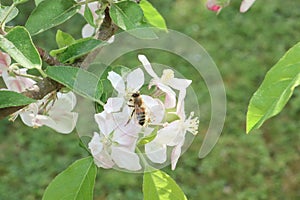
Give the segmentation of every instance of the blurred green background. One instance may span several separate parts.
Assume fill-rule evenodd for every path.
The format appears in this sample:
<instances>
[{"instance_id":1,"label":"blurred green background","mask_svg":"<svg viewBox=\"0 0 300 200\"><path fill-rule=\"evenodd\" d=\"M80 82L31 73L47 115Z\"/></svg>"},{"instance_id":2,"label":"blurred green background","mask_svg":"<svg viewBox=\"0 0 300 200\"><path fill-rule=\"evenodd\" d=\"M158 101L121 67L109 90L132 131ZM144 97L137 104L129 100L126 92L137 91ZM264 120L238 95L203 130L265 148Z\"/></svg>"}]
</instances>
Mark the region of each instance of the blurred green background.
<instances>
[{"instance_id":1,"label":"blurred green background","mask_svg":"<svg viewBox=\"0 0 300 200\"><path fill-rule=\"evenodd\" d=\"M163 169L173 177L191 200L204 199L300 199L300 136L299 132L300 128L300 92L297 88L290 101L280 115L267 121L260 130L254 131L249 135L245 135L245 117L249 100L262 81L266 72L275 64L286 51L300 40L300 1L290 0L258 0L248 13L242 14L238 12L240 1L234 1L217 16L205 8L204 1L198 0L191 1L181 0L149 0L155 5L165 18L169 28L182 32L199 42L208 52L216 63L224 80L227 96L227 113L226 122L221 137L213 150L208 156L201 160L197 158L198 152L205 134L209 117L209 97L205 91L201 94L201 84L192 86L199 94L201 113L200 132L189 149L180 159L175 171L171 171L168 167ZM46 127L35 129L27 127L18 119L14 124L4 120L0 121L0 200L26 200L41 199L44 190L52 179L74 161L88 155L78 146L78 137L75 132L69 135L62 135ZM138 174L129 174L112 170L99 169L94 192L96 200L135 199L142 199L142 176ZM79 38L81 26L86 22L78 15L58 28ZM52 29L33 38L39 46L49 49L57 48L54 42L56 29ZM175 66L179 63L164 54L153 51L149 53L150 61ZM33 6L33 0L19 6L21 12L15 23L22 25L30 13ZM193 79L193 74L185 70L184 75ZM0 0L5 6L10 2ZM137 64L136 54L133 63Z\"/></svg>"}]
</instances>

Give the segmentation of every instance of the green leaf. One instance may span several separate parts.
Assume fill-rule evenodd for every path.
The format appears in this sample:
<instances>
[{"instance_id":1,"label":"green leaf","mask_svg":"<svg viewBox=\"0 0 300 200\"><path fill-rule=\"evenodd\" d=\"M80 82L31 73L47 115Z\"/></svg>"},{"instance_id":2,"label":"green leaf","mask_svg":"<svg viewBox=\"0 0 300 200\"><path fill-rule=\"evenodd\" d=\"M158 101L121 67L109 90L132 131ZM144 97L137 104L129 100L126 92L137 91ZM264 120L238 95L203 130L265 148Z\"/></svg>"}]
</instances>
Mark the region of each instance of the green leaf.
<instances>
[{"instance_id":1,"label":"green leaf","mask_svg":"<svg viewBox=\"0 0 300 200\"><path fill-rule=\"evenodd\" d=\"M41 59L39 54L33 43L31 38L28 32L24 27L18 26L11 30L4 36L0 35L0 47L5 51L12 57L20 64L24 67L30 69L34 68L39 69L41 68Z\"/></svg>"},{"instance_id":2,"label":"green leaf","mask_svg":"<svg viewBox=\"0 0 300 200\"><path fill-rule=\"evenodd\" d=\"M115 24L124 30L128 30L132 29L139 28L141 22L143 18L143 12L139 5L136 3L132 1L122 1L111 5L110 12L110 16Z\"/></svg>"},{"instance_id":3,"label":"green leaf","mask_svg":"<svg viewBox=\"0 0 300 200\"><path fill-rule=\"evenodd\" d=\"M36 6L43 1L45 0L35 0L35 4Z\"/></svg>"},{"instance_id":4,"label":"green leaf","mask_svg":"<svg viewBox=\"0 0 300 200\"><path fill-rule=\"evenodd\" d=\"M65 170L55 177L53 181L50 183L46 189L42 199L45 200L56 200L60 199L67 200L93 200L93 192L95 181L97 169L93 161L93 157L88 157L76 161Z\"/></svg>"},{"instance_id":5,"label":"green leaf","mask_svg":"<svg viewBox=\"0 0 300 200\"><path fill-rule=\"evenodd\" d=\"M29 0L13 0L13 1L15 4L16 5L24 3L28 1Z\"/></svg>"},{"instance_id":6,"label":"green leaf","mask_svg":"<svg viewBox=\"0 0 300 200\"><path fill-rule=\"evenodd\" d=\"M8 10L9 12L10 7L6 6L0 6L0 22L3 22L4 18L7 16L6 20L5 21L6 24L8 22L15 18L18 14L19 11L18 10L16 7L13 7L12 10L8 16L7 15Z\"/></svg>"},{"instance_id":7,"label":"green leaf","mask_svg":"<svg viewBox=\"0 0 300 200\"><path fill-rule=\"evenodd\" d=\"M143 188L144 200L164 200L168 199L177 200L185 200L187 199L183 192L173 179L167 174L162 171L158 170L150 172L145 172L144 175L143 184Z\"/></svg>"},{"instance_id":8,"label":"green leaf","mask_svg":"<svg viewBox=\"0 0 300 200\"><path fill-rule=\"evenodd\" d=\"M80 7L75 1L71 0L45 0L41 2L40 2L30 15L27 21L25 26L29 31L31 35L35 35L51 28L60 24L64 22L76 14Z\"/></svg>"},{"instance_id":9,"label":"green leaf","mask_svg":"<svg viewBox=\"0 0 300 200\"><path fill-rule=\"evenodd\" d=\"M264 80L261 85L251 98L248 108L247 117L247 123L246 132L259 128L266 120L274 116L280 112L286 104L290 98L294 90L300 83L300 42L293 47L280 59L278 63L271 68L266 75Z\"/></svg>"},{"instance_id":10,"label":"green leaf","mask_svg":"<svg viewBox=\"0 0 300 200\"><path fill-rule=\"evenodd\" d=\"M64 47L61 49L54 50L50 52L50 55L57 57L58 60L62 63L71 62L80 57L86 54L99 47L106 45L107 43L100 40L98 40L91 38L84 38L76 41L72 44L66 47Z\"/></svg>"},{"instance_id":11,"label":"green leaf","mask_svg":"<svg viewBox=\"0 0 300 200\"><path fill-rule=\"evenodd\" d=\"M155 27L160 28L166 30L167 30L166 24L164 19L158 11L154 8L152 4L146 0L141 0L139 4L143 11L145 19L147 20L147 22Z\"/></svg>"},{"instance_id":12,"label":"green leaf","mask_svg":"<svg viewBox=\"0 0 300 200\"><path fill-rule=\"evenodd\" d=\"M87 4L85 5L84 16L85 20L92 26L95 27L97 26L94 24L94 18L92 13L88 5Z\"/></svg>"},{"instance_id":13,"label":"green leaf","mask_svg":"<svg viewBox=\"0 0 300 200\"><path fill-rule=\"evenodd\" d=\"M58 30L56 34L56 42L59 48L62 48L70 45L74 43L75 41L75 40L71 35L60 30Z\"/></svg>"},{"instance_id":14,"label":"green leaf","mask_svg":"<svg viewBox=\"0 0 300 200\"><path fill-rule=\"evenodd\" d=\"M0 90L0 108L12 107L19 106L27 105L36 101L36 100L29 98L19 93L11 91L4 90Z\"/></svg>"},{"instance_id":15,"label":"green leaf","mask_svg":"<svg viewBox=\"0 0 300 200\"><path fill-rule=\"evenodd\" d=\"M97 102L101 103L99 99L103 92L103 87L101 82L99 78L95 75L94 74L82 69L73 67L65 66L48 66L45 72L50 78L64 85L75 92L82 96L90 99L96 102Z\"/></svg>"}]
</instances>

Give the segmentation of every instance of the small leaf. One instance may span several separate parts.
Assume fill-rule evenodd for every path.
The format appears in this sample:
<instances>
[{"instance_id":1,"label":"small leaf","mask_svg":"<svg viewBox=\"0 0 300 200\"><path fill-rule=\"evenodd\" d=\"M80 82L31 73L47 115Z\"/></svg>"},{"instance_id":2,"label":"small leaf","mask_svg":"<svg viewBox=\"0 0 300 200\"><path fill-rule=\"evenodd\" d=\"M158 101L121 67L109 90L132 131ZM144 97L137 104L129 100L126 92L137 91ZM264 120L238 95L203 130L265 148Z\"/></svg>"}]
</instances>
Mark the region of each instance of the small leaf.
<instances>
[{"instance_id":1,"label":"small leaf","mask_svg":"<svg viewBox=\"0 0 300 200\"><path fill-rule=\"evenodd\" d=\"M268 119L278 114L283 108L286 104L290 98L294 90L300 83L300 42L293 47L280 59L278 63L271 68L266 75L264 80L261 85L251 98L248 108L247 117L247 124L246 131L247 133L252 130L258 128Z\"/></svg>"},{"instance_id":2,"label":"small leaf","mask_svg":"<svg viewBox=\"0 0 300 200\"><path fill-rule=\"evenodd\" d=\"M54 50L50 52L50 55L57 57L58 60L62 63L71 62L80 57L86 54L99 47L106 45L107 43L100 40L98 40L91 38L84 38L76 41L72 44L66 47L64 47L61 49Z\"/></svg>"},{"instance_id":3,"label":"small leaf","mask_svg":"<svg viewBox=\"0 0 300 200\"><path fill-rule=\"evenodd\" d=\"M124 30L128 30L132 29L139 28L141 22L143 18L143 12L139 5L136 3L132 1L122 1L111 5L110 12L110 16L115 24Z\"/></svg>"},{"instance_id":4,"label":"small leaf","mask_svg":"<svg viewBox=\"0 0 300 200\"><path fill-rule=\"evenodd\" d=\"M141 0L139 4L143 11L145 19L147 20L147 22L155 27L160 28L166 30L167 30L166 24L164 19L158 11L153 6L149 1L145 0Z\"/></svg>"},{"instance_id":5,"label":"small leaf","mask_svg":"<svg viewBox=\"0 0 300 200\"><path fill-rule=\"evenodd\" d=\"M13 0L13 1L15 4L16 5L24 3L28 1L29 0Z\"/></svg>"},{"instance_id":6,"label":"small leaf","mask_svg":"<svg viewBox=\"0 0 300 200\"><path fill-rule=\"evenodd\" d=\"M95 181L97 169L93 161L93 157L88 157L76 161L65 170L55 177L55 179L50 183L46 189L42 199L45 200L56 200L60 199L67 200L93 200L93 192Z\"/></svg>"},{"instance_id":7,"label":"small leaf","mask_svg":"<svg viewBox=\"0 0 300 200\"><path fill-rule=\"evenodd\" d=\"M25 25L31 35L35 35L51 28L60 24L64 22L76 14L80 7L74 0L45 0L41 2L40 2L30 15Z\"/></svg>"},{"instance_id":8,"label":"small leaf","mask_svg":"<svg viewBox=\"0 0 300 200\"><path fill-rule=\"evenodd\" d=\"M0 90L0 108L12 107L19 106L27 105L36 101L36 100L29 98L19 93L11 91L4 90Z\"/></svg>"},{"instance_id":9,"label":"small leaf","mask_svg":"<svg viewBox=\"0 0 300 200\"><path fill-rule=\"evenodd\" d=\"M4 37L0 34L0 47L5 51L12 57L20 64L24 67L30 69L34 68L39 69L41 68L41 59L39 54L33 43L31 38L28 32L24 27L18 26L8 32Z\"/></svg>"},{"instance_id":10,"label":"small leaf","mask_svg":"<svg viewBox=\"0 0 300 200\"><path fill-rule=\"evenodd\" d=\"M103 92L103 88L102 84L100 80L96 75L89 72L85 70L79 68L64 66L48 66L45 72L49 77L62 84L82 96L90 99L96 102L99 102L99 98Z\"/></svg>"},{"instance_id":11,"label":"small leaf","mask_svg":"<svg viewBox=\"0 0 300 200\"><path fill-rule=\"evenodd\" d=\"M144 175L143 184L143 188L144 200L163 200L167 199L178 200L185 200L187 199L183 192L173 179L167 174L162 171L158 170L150 172L145 172Z\"/></svg>"},{"instance_id":12,"label":"small leaf","mask_svg":"<svg viewBox=\"0 0 300 200\"><path fill-rule=\"evenodd\" d=\"M45 0L35 0L35 4L36 6L43 1Z\"/></svg>"},{"instance_id":13,"label":"small leaf","mask_svg":"<svg viewBox=\"0 0 300 200\"><path fill-rule=\"evenodd\" d=\"M84 16L85 19L91 26L96 27L95 23L94 22L94 18L92 12L87 4L85 5Z\"/></svg>"},{"instance_id":14,"label":"small leaf","mask_svg":"<svg viewBox=\"0 0 300 200\"><path fill-rule=\"evenodd\" d=\"M8 11L9 11L10 7L6 6L0 6L0 22L4 22L3 21L6 16ZM10 21L15 18L18 14L19 11L18 10L16 7L14 7L6 19L5 22L6 23Z\"/></svg>"},{"instance_id":15,"label":"small leaf","mask_svg":"<svg viewBox=\"0 0 300 200\"><path fill-rule=\"evenodd\" d=\"M59 48L62 48L70 45L74 43L75 41L75 40L71 35L60 30L58 30L56 34L56 42Z\"/></svg>"}]
</instances>

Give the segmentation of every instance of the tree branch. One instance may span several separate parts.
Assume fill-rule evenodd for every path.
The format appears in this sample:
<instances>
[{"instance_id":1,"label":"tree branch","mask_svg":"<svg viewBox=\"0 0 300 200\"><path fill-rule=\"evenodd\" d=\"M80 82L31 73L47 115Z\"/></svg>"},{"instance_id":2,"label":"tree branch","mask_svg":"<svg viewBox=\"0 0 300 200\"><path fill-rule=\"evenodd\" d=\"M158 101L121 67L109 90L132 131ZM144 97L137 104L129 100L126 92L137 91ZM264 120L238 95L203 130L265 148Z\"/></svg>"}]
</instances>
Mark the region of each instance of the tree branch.
<instances>
[{"instance_id":1,"label":"tree branch","mask_svg":"<svg viewBox=\"0 0 300 200\"><path fill-rule=\"evenodd\" d=\"M59 83L49 78L45 78L37 83L34 90L28 90L22 93L24 95L30 98L34 99L39 100L43 98L48 94L54 91L58 91L64 86ZM105 10L105 16L103 21L99 29L98 33L96 33L96 38L102 40L107 40L114 35L118 28L112 21L109 15L109 6ZM44 50L38 47L36 47L43 61L52 66L57 65L64 65L52 57ZM75 63L74 66L80 64L80 68L86 69L101 49L99 48L87 55L82 63ZM0 110L0 120L4 118L25 107L26 106L19 106L15 107L1 108Z\"/></svg>"}]
</instances>

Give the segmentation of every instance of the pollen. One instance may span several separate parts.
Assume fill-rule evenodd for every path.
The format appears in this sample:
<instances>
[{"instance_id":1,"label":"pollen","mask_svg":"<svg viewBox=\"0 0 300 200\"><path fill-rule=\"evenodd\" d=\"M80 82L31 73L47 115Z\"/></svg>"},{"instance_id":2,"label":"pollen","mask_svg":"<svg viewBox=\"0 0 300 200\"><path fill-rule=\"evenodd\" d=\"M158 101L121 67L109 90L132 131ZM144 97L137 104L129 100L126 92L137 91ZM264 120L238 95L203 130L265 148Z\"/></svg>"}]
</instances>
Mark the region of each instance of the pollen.
<instances>
[{"instance_id":1,"label":"pollen","mask_svg":"<svg viewBox=\"0 0 300 200\"><path fill-rule=\"evenodd\" d=\"M189 117L185 122L186 128L186 130L190 132L194 135L197 135L198 131L199 124L199 120L198 117L193 118L194 114L194 112L191 112L190 116Z\"/></svg>"},{"instance_id":2,"label":"pollen","mask_svg":"<svg viewBox=\"0 0 300 200\"><path fill-rule=\"evenodd\" d=\"M161 80L163 83L167 83L169 81L174 78L174 71L170 69L165 69L163 72L161 79Z\"/></svg>"}]
</instances>

